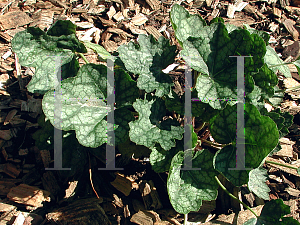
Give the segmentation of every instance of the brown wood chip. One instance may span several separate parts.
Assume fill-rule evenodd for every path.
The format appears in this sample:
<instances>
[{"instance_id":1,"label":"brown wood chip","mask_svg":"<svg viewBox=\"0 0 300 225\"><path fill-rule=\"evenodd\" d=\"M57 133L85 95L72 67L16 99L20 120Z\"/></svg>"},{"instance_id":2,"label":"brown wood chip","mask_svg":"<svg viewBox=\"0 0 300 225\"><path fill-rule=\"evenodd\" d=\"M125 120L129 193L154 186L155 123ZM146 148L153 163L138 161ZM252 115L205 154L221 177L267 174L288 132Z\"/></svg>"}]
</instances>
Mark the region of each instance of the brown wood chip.
<instances>
[{"instance_id":1,"label":"brown wood chip","mask_svg":"<svg viewBox=\"0 0 300 225\"><path fill-rule=\"evenodd\" d=\"M0 28L1 30L5 30L15 28L26 25L32 22L33 21L25 12L19 11L11 11L13 12L9 12L3 15L0 15Z\"/></svg>"},{"instance_id":2,"label":"brown wood chip","mask_svg":"<svg viewBox=\"0 0 300 225\"><path fill-rule=\"evenodd\" d=\"M132 189L132 182L128 179L122 174L116 173L116 179L112 182L110 182L115 188L121 192L126 196L128 196L130 193Z\"/></svg>"},{"instance_id":3,"label":"brown wood chip","mask_svg":"<svg viewBox=\"0 0 300 225\"><path fill-rule=\"evenodd\" d=\"M160 2L157 0L146 0L146 1L152 9L153 10L155 11L160 9Z\"/></svg>"},{"instance_id":4,"label":"brown wood chip","mask_svg":"<svg viewBox=\"0 0 300 225\"><path fill-rule=\"evenodd\" d=\"M291 34L294 40L297 41L299 37L299 33L295 27L294 26L295 22L293 20L285 18L284 17L281 21L282 23L290 34Z\"/></svg>"},{"instance_id":5,"label":"brown wood chip","mask_svg":"<svg viewBox=\"0 0 300 225\"><path fill-rule=\"evenodd\" d=\"M18 203L31 206L38 207L43 206L40 204L44 201L49 201L48 196L49 198L50 192L43 190L40 189L36 187L31 186L24 184L20 184L19 186L11 188L9 194L8 192L7 196L10 200L15 202Z\"/></svg>"},{"instance_id":6,"label":"brown wood chip","mask_svg":"<svg viewBox=\"0 0 300 225\"><path fill-rule=\"evenodd\" d=\"M102 43L102 44L105 49L109 52L112 52L117 50L118 46L114 41L111 41L109 40Z\"/></svg>"},{"instance_id":7,"label":"brown wood chip","mask_svg":"<svg viewBox=\"0 0 300 225\"><path fill-rule=\"evenodd\" d=\"M117 28L109 28L105 31L109 32L121 35L122 34L127 36L131 38L134 38L134 36L129 34L121 29Z\"/></svg>"},{"instance_id":8,"label":"brown wood chip","mask_svg":"<svg viewBox=\"0 0 300 225\"><path fill-rule=\"evenodd\" d=\"M153 35L156 40L158 40L161 35L162 37L162 35L155 27L151 26L146 26L145 29L148 33Z\"/></svg>"}]
</instances>

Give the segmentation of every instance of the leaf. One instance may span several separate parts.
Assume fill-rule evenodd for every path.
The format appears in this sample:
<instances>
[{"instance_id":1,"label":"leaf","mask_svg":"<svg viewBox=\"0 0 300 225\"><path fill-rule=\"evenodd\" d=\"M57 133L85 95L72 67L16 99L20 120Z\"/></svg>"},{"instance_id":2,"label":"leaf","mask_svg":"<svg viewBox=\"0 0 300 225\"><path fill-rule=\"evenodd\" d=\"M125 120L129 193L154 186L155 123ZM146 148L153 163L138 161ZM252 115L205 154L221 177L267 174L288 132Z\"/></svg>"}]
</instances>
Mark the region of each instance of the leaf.
<instances>
[{"instance_id":1,"label":"leaf","mask_svg":"<svg viewBox=\"0 0 300 225\"><path fill-rule=\"evenodd\" d=\"M270 112L268 112L264 107L261 111L260 109L261 114L267 116L269 116L276 124L280 134L279 138L283 137L289 133L289 132L288 128L292 125L293 121L293 116L291 115L287 112L282 113L280 109L281 108L278 108Z\"/></svg>"},{"instance_id":2,"label":"leaf","mask_svg":"<svg viewBox=\"0 0 300 225\"><path fill-rule=\"evenodd\" d=\"M275 85L274 90L274 94L271 98L267 99L275 106L280 106L281 102L282 102L284 97L284 94L277 85L276 87Z\"/></svg>"},{"instance_id":3,"label":"leaf","mask_svg":"<svg viewBox=\"0 0 300 225\"><path fill-rule=\"evenodd\" d=\"M127 141L118 145L118 149L119 151L122 155L126 155L127 157L132 158L133 157L137 159L137 158L142 159L145 157L149 157L151 152L152 151L148 148L144 146L140 145L136 145L136 144L132 142L128 139ZM150 160L151 162L151 157Z\"/></svg>"},{"instance_id":4,"label":"leaf","mask_svg":"<svg viewBox=\"0 0 300 225\"><path fill-rule=\"evenodd\" d=\"M251 191L259 197L265 200L269 200L269 194L270 190L266 182L268 178L267 170L259 167L250 171L249 176L248 187L250 191Z\"/></svg>"},{"instance_id":5,"label":"leaf","mask_svg":"<svg viewBox=\"0 0 300 225\"><path fill-rule=\"evenodd\" d=\"M174 139L178 139L178 140L182 139L182 135L184 131L183 127L180 127L178 122L170 119L163 121L158 125L153 125L150 119L151 113L156 111L158 109L152 106L155 100L150 101L146 100L137 99L132 105L139 114L138 120L129 123L130 130L129 132L129 136L132 141L139 145L143 145L150 148L154 147L156 143L159 143L163 149L168 150L175 146L175 142Z\"/></svg>"},{"instance_id":6,"label":"leaf","mask_svg":"<svg viewBox=\"0 0 300 225\"><path fill-rule=\"evenodd\" d=\"M133 42L129 42L128 45L122 45L118 48L119 56L125 66L127 70L139 76L137 80L137 85L140 89L144 89L148 93L156 90L155 95L159 97L170 94L171 85L173 87L173 83L170 76L161 71L169 65L173 63L176 55L176 46L170 46L168 38L160 37L157 42L152 35L148 37L145 35L139 35L138 42L140 44L134 44Z\"/></svg>"},{"instance_id":7,"label":"leaf","mask_svg":"<svg viewBox=\"0 0 300 225\"><path fill-rule=\"evenodd\" d=\"M116 129L114 130L115 136L115 145L126 142L129 138L129 122L134 121L134 117L131 112L128 109L124 108L118 108L120 109L116 109L114 113L115 123ZM110 136L108 131L107 133L110 138L108 139L108 143L112 143L110 137L111 139L111 134Z\"/></svg>"},{"instance_id":8,"label":"leaf","mask_svg":"<svg viewBox=\"0 0 300 225\"><path fill-rule=\"evenodd\" d=\"M265 53L265 43L257 34L251 34L246 30L241 29L235 30L228 34L228 31L223 23L213 23L212 25L203 27L202 30L199 30L199 34L197 38L190 37L185 41L183 43L183 49L180 53L190 66L201 73L196 82L196 88L198 93L198 97L203 103L208 103L215 109L223 109L227 103L231 105L235 102L227 100L235 100L237 97L237 59L229 56L241 55L242 56L253 56L244 58L245 89L247 93L252 93L254 86L254 81L251 73L258 72L258 69L262 67L264 62L263 57Z\"/></svg>"},{"instance_id":9,"label":"leaf","mask_svg":"<svg viewBox=\"0 0 300 225\"><path fill-rule=\"evenodd\" d=\"M270 35L266 32L262 30L257 30L253 28L252 28L247 24L243 24L244 29L246 29L252 34L256 34L261 37L264 41L267 46L269 43Z\"/></svg>"},{"instance_id":10,"label":"leaf","mask_svg":"<svg viewBox=\"0 0 300 225\"><path fill-rule=\"evenodd\" d=\"M206 23L199 15L190 15L188 11L183 7L177 4L174 4L170 12L170 20L173 28L175 32L175 35L179 42L182 47L182 42L186 40L189 37L198 37L198 33Z\"/></svg>"},{"instance_id":11,"label":"leaf","mask_svg":"<svg viewBox=\"0 0 300 225\"><path fill-rule=\"evenodd\" d=\"M290 207L284 204L282 199L275 199L277 200L272 200L266 203L263 208L261 212L261 215L257 218L253 218L245 222L243 225L291 225L289 224L295 225L299 225L300 223L296 220L291 217L284 217L285 215L290 214Z\"/></svg>"},{"instance_id":12,"label":"leaf","mask_svg":"<svg viewBox=\"0 0 300 225\"><path fill-rule=\"evenodd\" d=\"M115 57L110 54L105 48L100 45L86 41L83 42L86 47L91 49L95 51L101 58L105 60L108 59L114 60Z\"/></svg>"},{"instance_id":13,"label":"leaf","mask_svg":"<svg viewBox=\"0 0 300 225\"><path fill-rule=\"evenodd\" d=\"M274 67L270 67L272 66L282 64L284 63L282 59L280 58L279 57L276 52L271 46L267 46L266 49L266 55L264 56L265 62L271 70L275 73L279 70L286 78L290 78L291 76L291 74L288 66L286 65L282 65Z\"/></svg>"},{"instance_id":14,"label":"leaf","mask_svg":"<svg viewBox=\"0 0 300 225\"><path fill-rule=\"evenodd\" d=\"M278 81L277 75L271 70L268 68L266 64L264 64L259 70L259 72L255 74L253 74L253 77L255 81L255 83L260 89L261 87L261 96L263 93L264 97L263 95L264 98L269 98L274 96L274 87L277 85Z\"/></svg>"},{"instance_id":15,"label":"leaf","mask_svg":"<svg viewBox=\"0 0 300 225\"><path fill-rule=\"evenodd\" d=\"M116 100L115 98L117 108L124 107L131 107L133 102L138 98L139 98L139 90L135 81L131 78L129 74L127 74L124 70L120 69L116 69L115 71L114 69L115 86L115 90Z\"/></svg>"},{"instance_id":16,"label":"leaf","mask_svg":"<svg viewBox=\"0 0 300 225\"><path fill-rule=\"evenodd\" d=\"M68 29L64 30L65 33L56 30L56 25L60 27L63 24L57 22L49 31L49 33L54 35L63 34L60 36L51 36L47 33L43 32L41 29L32 27L27 28L27 30L17 33L12 40L12 47L14 52L18 54L20 65L25 66L36 67L35 74L27 87L28 91L44 93L50 89L54 88L58 84L57 78L58 72L61 71L61 78L64 79L70 77L75 76L79 68L79 65L74 52L87 52L83 44L79 42L74 33L70 34L73 29ZM57 64L56 61L56 57L62 57L57 59Z\"/></svg>"},{"instance_id":17,"label":"leaf","mask_svg":"<svg viewBox=\"0 0 300 225\"><path fill-rule=\"evenodd\" d=\"M160 145L156 144L155 147L151 148L150 161L153 170L157 173L161 173L169 171L171 163L172 160L175 155L184 148L183 142L182 140L180 141L176 141L176 146L167 151L163 149Z\"/></svg>"},{"instance_id":18,"label":"leaf","mask_svg":"<svg viewBox=\"0 0 300 225\"><path fill-rule=\"evenodd\" d=\"M244 128L240 127L236 128L237 120L237 106L228 106L210 121L211 127L211 133L213 137L217 142L226 144L231 142L232 144L225 147L218 151L214 159L214 167L220 172L230 181L235 185L238 186L248 183L248 175L249 171L245 170L229 170L229 168L236 168L236 157L237 153L235 136L245 130L245 162L243 162L246 168L254 169L260 166L261 163L268 154L275 148L278 143L279 133L276 124L271 118L261 115L255 106L246 103L244 111Z\"/></svg>"},{"instance_id":19,"label":"leaf","mask_svg":"<svg viewBox=\"0 0 300 225\"><path fill-rule=\"evenodd\" d=\"M75 130L79 143L87 147L97 147L107 142L107 122L104 120L110 108L106 105L107 89L107 69L104 65L84 64L80 69L76 77L67 79L62 81L61 90L61 102L56 102L55 95L55 91L50 91L45 94L43 100L43 110L45 114L50 120L53 125L54 123L54 113L55 109L61 107L61 114L56 116L61 120L60 127L64 130ZM117 125L115 128L116 144L127 140L126 133L128 133L128 122L134 119L129 110L123 109L117 109L115 112ZM129 82L121 80L129 78L120 70L116 70L115 74L118 84ZM120 95L124 93L116 92L116 102L121 104L123 99ZM132 93L132 95L127 97L133 101L135 97L135 93ZM126 96L129 93L124 92Z\"/></svg>"},{"instance_id":20,"label":"leaf","mask_svg":"<svg viewBox=\"0 0 300 225\"><path fill-rule=\"evenodd\" d=\"M212 163L213 155L207 150L205 149L200 152L197 152L192 161L193 168L199 168L202 170L181 170L181 166L184 161L184 152L182 151L179 152L173 157L170 168L167 183L167 187L170 201L174 209L179 213L186 214L192 211L198 211L202 204L202 200L206 200L209 201L217 199L217 194L218 184L214 178L218 173L214 169ZM194 150L186 150L186 154L190 154L191 157Z\"/></svg>"},{"instance_id":21,"label":"leaf","mask_svg":"<svg viewBox=\"0 0 300 225\"><path fill-rule=\"evenodd\" d=\"M47 32L47 35L54 36L58 36L75 34L76 32L76 28L77 26L70 21L66 20L58 20L51 26Z\"/></svg>"},{"instance_id":22,"label":"leaf","mask_svg":"<svg viewBox=\"0 0 300 225\"><path fill-rule=\"evenodd\" d=\"M192 115L193 117L197 117L203 121L207 121L211 118L218 113L218 110L213 109L208 103L204 103L199 100L200 101L192 101ZM175 97L171 98L167 96L165 100L165 104L168 110L170 111L174 111L180 115L184 115L185 99L185 93L180 97L172 90L173 95L171 95ZM197 93L195 89L193 89L192 94L192 98L196 98L197 97Z\"/></svg>"}]
</instances>

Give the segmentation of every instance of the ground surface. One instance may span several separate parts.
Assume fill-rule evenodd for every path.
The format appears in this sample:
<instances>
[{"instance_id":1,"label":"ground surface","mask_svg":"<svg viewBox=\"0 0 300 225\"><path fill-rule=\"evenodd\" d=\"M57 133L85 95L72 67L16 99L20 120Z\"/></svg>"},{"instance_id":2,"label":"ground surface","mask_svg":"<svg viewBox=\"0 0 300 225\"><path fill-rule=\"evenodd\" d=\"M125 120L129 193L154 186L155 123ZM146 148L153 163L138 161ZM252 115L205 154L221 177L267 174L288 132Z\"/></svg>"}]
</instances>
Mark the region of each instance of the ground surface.
<instances>
[{"instance_id":1,"label":"ground surface","mask_svg":"<svg viewBox=\"0 0 300 225\"><path fill-rule=\"evenodd\" d=\"M111 0L101 1L91 0L67 1L51 0L47 1L31 0L24 1L10 0L0 0L0 79L2 83L0 91L0 143L2 151L0 157L0 224L7 224L167 224L182 224L183 216L174 211L168 199L166 188L167 174L157 174L152 171L149 162L140 155L132 159L125 155L117 155L116 167L124 167L123 171L116 172L98 171L97 167L104 167L105 159L105 149L96 153L90 150L64 155L69 160L77 157L76 168L72 172L49 170L44 169L53 167L53 148L39 148L36 140L43 136L45 130L35 134L42 127L37 123L41 113L41 103L42 95L29 93L26 86L34 73L34 68L20 67L16 56L11 50L10 41L15 34L30 26L37 26L46 31L57 19L70 20L78 26L77 35L80 40L91 41L102 45L111 53L119 46L137 38L138 34L151 34L156 38L162 35L170 39L171 44L179 45L175 38L169 17L170 7L176 3L180 3L193 14L197 13L208 22L217 16L224 18L225 22L240 26L247 24L254 28L269 32L271 36L270 44L287 63L299 58L300 2L285 0L249 1L242 11L230 12L231 2L207 0L167 1L149 0L145 1L129 0ZM195 224L202 222L206 224L242 224L251 215L219 189L219 196L216 201L204 203L199 212L189 213L189 220ZM297 89L285 94L281 109L294 115L293 125L289 129L290 133L280 141L284 148L269 160L299 167L300 137L300 93ZM293 170L271 164L266 165L270 179L267 183L271 190L270 199L282 198L291 208L291 215L300 222L298 202L300 191L300 176ZM228 190L259 212L265 202L243 187L239 189L222 180ZM175 92L182 92L184 82L183 61L177 57L178 66L170 74L175 84ZM291 66L292 78L286 78L278 73L280 88L291 88L299 85L300 80L296 68ZM84 55L91 63L99 63L96 55L91 51ZM197 135L202 138L209 138L205 130ZM85 63L80 58L80 63Z\"/></svg>"}]
</instances>

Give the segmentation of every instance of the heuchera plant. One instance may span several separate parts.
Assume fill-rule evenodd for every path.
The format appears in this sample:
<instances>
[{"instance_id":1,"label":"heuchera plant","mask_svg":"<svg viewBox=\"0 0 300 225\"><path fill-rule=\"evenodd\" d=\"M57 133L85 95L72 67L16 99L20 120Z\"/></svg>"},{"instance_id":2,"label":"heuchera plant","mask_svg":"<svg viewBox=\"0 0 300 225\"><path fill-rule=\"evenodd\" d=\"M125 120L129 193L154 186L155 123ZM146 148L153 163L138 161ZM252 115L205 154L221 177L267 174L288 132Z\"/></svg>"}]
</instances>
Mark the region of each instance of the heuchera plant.
<instances>
[{"instance_id":1,"label":"heuchera plant","mask_svg":"<svg viewBox=\"0 0 300 225\"><path fill-rule=\"evenodd\" d=\"M267 172L262 166L267 156L281 149L278 139L288 133L288 128L292 123L292 116L277 109L269 113L264 107L265 102L278 106L282 98L276 86L278 82L276 73L278 69L286 77L292 77L287 67L268 44L269 37L267 33L253 29L245 25L242 29L226 23L220 18L215 19L208 25L199 15L190 15L182 6L174 5L170 13L171 22L177 39L182 48L181 55L193 70L194 78L192 97L201 101L192 101L192 115L201 127L192 127L192 149L184 150L184 128L177 119L184 116L185 95L179 96L172 90L173 82L169 75L161 71L173 63L178 52L176 46L171 46L168 39L161 37L156 41L152 36L139 35L137 43L133 42L120 46L114 56L110 54L100 45L79 41L75 35L76 26L69 21L58 21L46 32L32 27L15 35L12 41L12 50L18 54L20 65L35 67L35 74L27 87L29 92L38 92L44 94L42 106L45 115L51 124L64 131L63 147L70 143L70 137L66 133L71 130L75 131L77 140L82 146L81 151L86 147L96 149L100 146L113 143L107 134L107 116L109 109L107 105L107 74L109 70L106 66L87 63L80 67L77 58L87 51L86 47L93 49L102 59L115 61L114 73L115 87L114 133L116 149L122 153L128 152L142 155L139 151L150 151L150 162L154 171L158 173L168 172L167 187L170 201L176 211L184 214L199 210L203 200L211 201L217 198L219 186L224 187L216 176L222 175L236 186L247 184L249 189L262 199L269 200L269 189L265 182L267 178ZM229 56L251 56L244 59L245 94L244 117L245 155L245 167L251 170L229 170L236 167L236 142L237 126L237 58ZM244 224L299 224L295 219L282 216L290 213L289 209L280 199L267 202L259 216L249 220ZM219 146L215 154L206 149L197 152L194 147L208 140L200 140L196 134L207 124L215 143L210 143L212 147ZM45 140L53 141L53 130L41 120L44 131L35 133L36 142L46 148ZM60 126L55 125L55 97L59 83L56 78L59 73L62 79L59 89L61 97ZM202 170L181 170L186 155L192 157L192 166ZM299 68L299 60L293 63ZM60 57L58 67L56 57ZM133 75L138 78L134 80Z\"/></svg>"}]
</instances>

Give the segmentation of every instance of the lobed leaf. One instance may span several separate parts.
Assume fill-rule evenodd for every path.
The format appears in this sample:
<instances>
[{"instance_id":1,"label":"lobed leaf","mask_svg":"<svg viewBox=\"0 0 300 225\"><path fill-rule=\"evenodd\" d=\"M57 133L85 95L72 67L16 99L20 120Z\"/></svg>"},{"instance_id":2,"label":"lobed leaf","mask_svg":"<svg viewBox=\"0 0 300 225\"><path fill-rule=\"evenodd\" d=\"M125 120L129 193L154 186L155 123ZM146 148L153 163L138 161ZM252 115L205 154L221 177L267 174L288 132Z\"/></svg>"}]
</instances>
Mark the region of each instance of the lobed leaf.
<instances>
[{"instance_id":1,"label":"lobed leaf","mask_svg":"<svg viewBox=\"0 0 300 225\"><path fill-rule=\"evenodd\" d=\"M150 148L154 147L157 142L163 149L168 150L175 146L175 142L174 139L178 139L178 140L182 139L182 135L184 131L183 127L180 127L178 122L170 119L165 120L160 123L156 123L156 125L152 124L150 119L151 113L158 110L159 105L154 104L155 100L148 101L147 99L144 100L138 99L132 105L139 114L138 120L129 123L130 130L129 132L129 136L132 141L139 145L143 145Z\"/></svg>"},{"instance_id":2,"label":"lobed leaf","mask_svg":"<svg viewBox=\"0 0 300 225\"><path fill-rule=\"evenodd\" d=\"M244 161L245 168L249 168L254 169L260 166L261 163L268 154L275 148L278 143L279 133L276 124L271 118L261 115L255 106L246 103L244 111L244 127L236 127L237 122L237 106L228 106L211 120L211 134L216 141L222 143L233 143L225 147L217 152L214 159L214 167L236 186L240 186L247 183L249 179L248 178L249 170L231 170L228 168L236 168L236 156L237 152L235 135L244 132L245 138L245 163Z\"/></svg>"},{"instance_id":3,"label":"lobed leaf","mask_svg":"<svg viewBox=\"0 0 300 225\"><path fill-rule=\"evenodd\" d=\"M196 82L196 87L198 94L198 98L202 101L209 104L216 109L222 109L228 103L232 105L235 102L228 102L228 100L235 100L237 97L236 83L237 85L237 59L234 57L229 57L238 55L245 56L253 56L244 58L244 64L245 86L247 93L251 93L254 88L254 81L251 75L252 72L258 72L258 70L264 63L263 57L265 53L265 45L263 40L258 35L249 33L249 31L240 29L239 30L235 30L228 34L225 25L222 23L213 23L212 25L203 27L198 38L189 37L183 44L182 56L191 66L194 69L201 73Z\"/></svg>"},{"instance_id":4,"label":"lobed leaf","mask_svg":"<svg viewBox=\"0 0 300 225\"><path fill-rule=\"evenodd\" d=\"M61 99L55 97L55 91L49 91L44 95L43 104L43 110L45 114L55 126L55 115L60 122L59 129L68 130L75 130L79 143L87 147L97 147L107 142L107 123L105 118L110 109L106 104L107 90L107 69L104 65L84 64L80 69L76 77L66 79L61 82ZM116 92L116 103L118 106L123 105L127 102L129 103L134 101L136 96L136 90L134 87L134 81L127 80L129 75L120 70L115 70L116 82L119 85ZM125 142L128 138L128 134L129 128L128 123L134 119L129 110L121 108L118 108L115 112L115 122L116 124L115 129L116 145L120 142ZM61 106L61 111L56 116L55 109ZM123 95L128 98L126 100Z\"/></svg>"},{"instance_id":5,"label":"lobed leaf","mask_svg":"<svg viewBox=\"0 0 300 225\"><path fill-rule=\"evenodd\" d=\"M86 49L82 43L80 43L75 34L75 26L69 21L57 21L46 33L39 28L30 27L16 34L12 40L12 49L18 55L20 64L23 66L35 67L35 74L27 87L29 92L38 92L43 94L56 86L58 82L57 78L59 73L61 73L61 79L75 76L79 68L79 64L74 53L75 52L86 52Z\"/></svg>"},{"instance_id":6,"label":"lobed leaf","mask_svg":"<svg viewBox=\"0 0 300 225\"><path fill-rule=\"evenodd\" d=\"M156 90L155 95L159 97L170 94L170 89L173 84L171 78L166 74L162 70L166 68L169 65L173 63L176 55L176 46L170 46L168 38L160 37L157 42L152 35L148 37L145 35L139 35L138 42L140 44L134 44L133 42L129 42L128 45L122 45L118 48L119 56L125 66L127 70L139 76L137 80L137 85L140 89L144 89L148 93Z\"/></svg>"}]
</instances>

